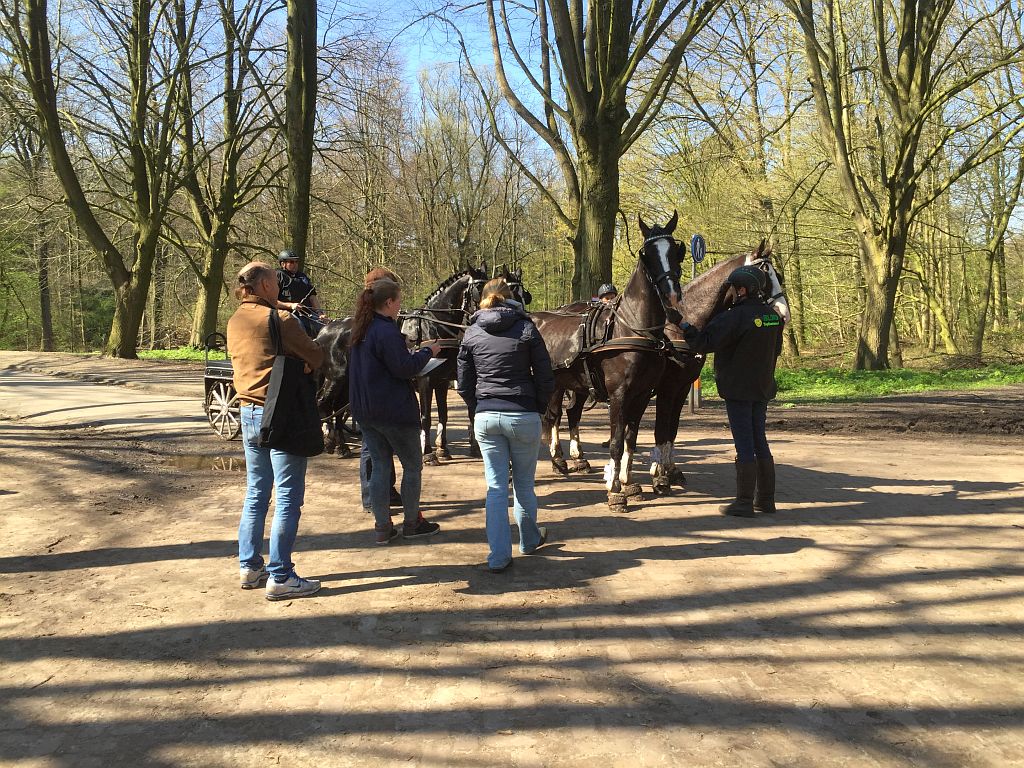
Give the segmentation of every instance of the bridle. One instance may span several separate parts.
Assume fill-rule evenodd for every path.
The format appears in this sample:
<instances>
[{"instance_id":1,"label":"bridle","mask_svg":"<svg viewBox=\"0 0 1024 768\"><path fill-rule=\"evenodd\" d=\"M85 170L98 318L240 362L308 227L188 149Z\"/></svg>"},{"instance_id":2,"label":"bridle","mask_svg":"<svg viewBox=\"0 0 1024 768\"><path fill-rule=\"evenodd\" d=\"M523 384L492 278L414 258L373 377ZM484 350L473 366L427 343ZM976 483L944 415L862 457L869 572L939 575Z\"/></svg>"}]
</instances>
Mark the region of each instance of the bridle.
<instances>
[{"instance_id":1,"label":"bridle","mask_svg":"<svg viewBox=\"0 0 1024 768\"><path fill-rule=\"evenodd\" d=\"M765 298L765 303L772 304L782 298L786 298L788 304L788 298L785 290L783 278L771 263L771 259L767 257L762 257L748 264L755 267L764 273L769 287L764 294L768 294L771 289L772 283L771 277L774 273L777 282L780 287L779 291Z\"/></svg>"},{"instance_id":2,"label":"bridle","mask_svg":"<svg viewBox=\"0 0 1024 768\"><path fill-rule=\"evenodd\" d=\"M648 278L655 288L663 307L668 310L661 287L661 282L675 280L678 288L681 292L681 268L678 273L669 268L655 273L650 269L646 255L646 247L652 243L664 240L670 243L670 252L683 247L669 233L662 233L646 238L643 242L638 252L638 257ZM666 292L670 293L672 287L670 283Z\"/></svg>"}]
</instances>

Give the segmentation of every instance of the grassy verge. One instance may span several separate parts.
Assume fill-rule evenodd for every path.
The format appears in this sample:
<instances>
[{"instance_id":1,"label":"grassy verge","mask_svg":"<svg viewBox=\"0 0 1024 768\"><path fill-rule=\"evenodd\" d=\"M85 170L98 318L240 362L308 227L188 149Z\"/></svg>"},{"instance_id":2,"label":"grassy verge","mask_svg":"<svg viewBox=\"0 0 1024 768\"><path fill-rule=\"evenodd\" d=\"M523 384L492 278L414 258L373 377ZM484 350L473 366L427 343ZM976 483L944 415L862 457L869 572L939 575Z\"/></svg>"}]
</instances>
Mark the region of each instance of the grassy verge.
<instances>
[{"instance_id":1,"label":"grassy verge","mask_svg":"<svg viewBox=\"0 0 1024 768\"><path fill-rule=\"evenodd\" d=\"M140 349L137 354L140 359L149 360L190 361L200 361L204 360L204 350L187 347L179 347L179 348L163 350L146 350ZM222 356L220 353L211 353L211 357L218 358Z\"/></svg>"},{"instance_id":2,"label":"grassy verge","mask_svg":"<svg viewBox=\"0 0 1024 768\"><path fill-rule=\"evenodd\" d=\"M1024 365L964 369L939 370L899 369L884 371L854 371L839 369L779 368L776 376L779 386L778 401L796 403L833 402L864 400L893 394L948 390L987 388L1024 382ZM702 387L705 396L718 396L713 375L709 365L702 376Z\"/></svg>"}]
</instances>

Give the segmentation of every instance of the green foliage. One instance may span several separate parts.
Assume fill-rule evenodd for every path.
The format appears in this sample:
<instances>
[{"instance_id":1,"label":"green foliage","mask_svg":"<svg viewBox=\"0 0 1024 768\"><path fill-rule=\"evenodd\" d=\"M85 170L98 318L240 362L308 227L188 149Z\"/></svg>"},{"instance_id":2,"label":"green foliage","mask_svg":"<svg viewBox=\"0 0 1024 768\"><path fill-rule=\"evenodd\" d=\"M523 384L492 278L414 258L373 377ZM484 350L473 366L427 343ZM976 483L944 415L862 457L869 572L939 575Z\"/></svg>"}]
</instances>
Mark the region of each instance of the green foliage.
<instances>
[{"instance_id":1,"label":"green foliage","mask_svg":"<svg viewBox=\"0 0 1024 768\"><path fill-rule=\"evenodd\" d=\"M898 369L882 371L853 371L840 369L780 368L776 373L779 389L777 400L784 403L842 402L863 400L895 394L949 390L985 388L1024 383L1024 365L1008 365L978 368L941 370ZM706 367L702 380L702 391L705 397L718 396L711 370Z\"/></svg>"},{"instance_id":2,"label":"green foliage","mask_svg":"<svg viewBox=\"0 0 1024 768\"><path fill-rule=\"evenodd\" d=\"M203 361L205 354L204 350L186 346L170 349L157 349L151 350L139 349L137 353L140 359L155 360L180 361ZM216 356L218 360L221 356L218 352Z\"/></svg>"}]
</instances>

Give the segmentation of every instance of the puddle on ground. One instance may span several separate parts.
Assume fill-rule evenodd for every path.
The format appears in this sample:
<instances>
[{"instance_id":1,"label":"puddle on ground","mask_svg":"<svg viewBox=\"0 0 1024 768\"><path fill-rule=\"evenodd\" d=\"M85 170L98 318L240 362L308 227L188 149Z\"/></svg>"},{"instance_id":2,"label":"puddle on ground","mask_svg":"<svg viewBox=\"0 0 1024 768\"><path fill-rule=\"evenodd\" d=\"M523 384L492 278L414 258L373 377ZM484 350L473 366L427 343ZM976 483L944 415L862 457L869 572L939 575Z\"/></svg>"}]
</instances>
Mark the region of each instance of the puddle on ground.
<instances>
[{"instance_id":1,"label":"puddle on ground","mask_svg":"<svg viewBox=\"0 0 1024 768\"><path fill-rule=\"evenodd\" d=\"M185 454L168 457L164 463L179 469L195 471L200 470L231 472L245 472L246 466L244 458L235 456L190 455Z\"/></svg>"}]
</instances>

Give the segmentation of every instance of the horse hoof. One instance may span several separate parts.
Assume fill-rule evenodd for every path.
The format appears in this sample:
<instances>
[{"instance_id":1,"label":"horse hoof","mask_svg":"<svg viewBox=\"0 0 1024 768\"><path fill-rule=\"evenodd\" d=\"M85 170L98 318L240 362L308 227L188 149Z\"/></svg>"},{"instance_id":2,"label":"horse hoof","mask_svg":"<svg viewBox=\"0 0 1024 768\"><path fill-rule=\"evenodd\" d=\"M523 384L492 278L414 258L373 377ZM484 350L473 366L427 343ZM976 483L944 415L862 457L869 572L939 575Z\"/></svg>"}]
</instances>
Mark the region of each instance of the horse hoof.
<instances>
[{"instance_id":1,"label":"horse hoof","mask_svg":"<svg viewBox=\"0 0 1024 768\"><path fill-rule=\"evenodd\" d=\"M578 460L574 460L570 468L570 472L586 474L592 472L592 468L589 462L585 459L580 459Z\"/></svg>"},{"instance_id":2,"label":"horse hoof","mask_svg":"<svg viewBox=\"0 0 1024 768\"><path fill-rule=\"evenodd\" d=\"M452 454L447 449L439 451L435 451L435 455L439 460L448 461L452 460Z\"/></svg>"},{"instance_id":3,"label":"horse hoof","mask_svg":"<svg viewBox=\"0 0 1024 768\"><path fill-rule=\"evenodd\" d=\"M618 513L624 513L628 512L628 497L623 493L608 492L608 505L610 511Z\"/></svg>"},{"instance_id":4,"label":"horse hoof","mask_svg":"<svg viewBox=\"0 0 1024 768\"><path fill-rule=\"evenodd\" d=\"M672 468L668 473L667 478L669 483L685 488L687 482L685 474L677 468Z\"/></svg>"},{"instance_id":5,"label":"horse hoof","mask_svg":"<svg viewBox=\"0 0 1024 768\"><path fill-rule=\"evenodd\" d=\"M339 446L336 450L337 455L341 458L346 459L353 458L354 454L353 451L346 446Z\"/></svg>"},{"instance_id":6,"label":"horse hoof","mask_svg":"<svg viewBox=\"0 0 1024 768\"><path fill-rule=\"evenodd\" d=\"M665 482L660 482L653 485L653 492L657 495L662 495L664 496L671 495L673 489L671 483Z\"/></svg>"},{"instance_id":7,"label":"horse hoof","mask_svg":"<svg viewBox=\"0 0 1024 768\"><path fill-rule=\"evenodd\" d=\"M624 485L622 489L623 494L628 498L638 500L643 500L644 494L641 484L637 483L629 483L631 484Z\"/></svg>"},{"instance_id":8,"label":"horse hoof","mask_svg":"<svg viewBox=\"0 0 1024 768\"><path fill-rule=\"evenodd\" d=\"M567 462L561 458L552 459L552 464L555 470L561 474L567 476L570 472Z\"/></svg>"},{"instance_id":9,"label":"horse hoof","mask_svg":"<svg viewBox=\"0 0 1024 768\"><path fill-rule=\"evenodd\" d=\"M423 456L423 466L440 466L440 462L436 456L432 453Z\"/></svg>"}]
</instances>

